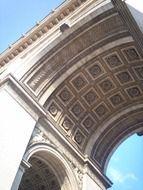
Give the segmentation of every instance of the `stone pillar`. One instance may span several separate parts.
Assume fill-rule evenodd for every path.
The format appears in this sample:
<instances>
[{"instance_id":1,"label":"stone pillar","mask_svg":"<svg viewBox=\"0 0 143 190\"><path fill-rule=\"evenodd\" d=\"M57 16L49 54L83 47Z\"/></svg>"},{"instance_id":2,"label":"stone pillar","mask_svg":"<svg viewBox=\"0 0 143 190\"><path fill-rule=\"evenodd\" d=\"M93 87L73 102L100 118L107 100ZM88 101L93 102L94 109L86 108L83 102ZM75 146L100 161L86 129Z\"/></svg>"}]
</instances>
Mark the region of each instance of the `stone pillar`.
<instances>
[{"instance_id":1,"label":"stone pillar","mask_svg":"<svg viewBox=\"0 0 143 190\"><path fill-rule=\"evenodd\" d=\"M18 190L23 174L27 171L25 170L29 169L31 166L32 165L24 160L23 159L20 165L19 169L17 173L14 181L12 186L11 190Z\"/></svg>"},{"instance_id":2,"label":"stone pillar","mask_svg":"<svg viewBox=\"0 0 143 190\"><path fill-rule=\"evenodd\" d=\"M15 97L14 92L12 92L8 89L7 89L5 84L4 88L0 88L0 189L3 190L10 190L11 188L19 167L25 151L32 133L35 126L35 120L27 113L25 109L21 106L17 102L13 97Z\"/></svg>"}]
</instances>

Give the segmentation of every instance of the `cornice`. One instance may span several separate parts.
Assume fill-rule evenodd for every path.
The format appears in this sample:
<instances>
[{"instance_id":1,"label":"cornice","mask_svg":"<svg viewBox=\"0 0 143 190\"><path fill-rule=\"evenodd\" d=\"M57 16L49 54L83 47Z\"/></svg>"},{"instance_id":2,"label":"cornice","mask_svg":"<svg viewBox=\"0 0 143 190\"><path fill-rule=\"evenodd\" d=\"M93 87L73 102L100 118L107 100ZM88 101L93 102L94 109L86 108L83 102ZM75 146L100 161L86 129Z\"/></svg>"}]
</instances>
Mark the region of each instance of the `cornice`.
<instances>
[{"instance_id":1,"label":"cornice","mask_svg":"<svg viewBox=\"0 0 143 190\"><path fill-rule=\"evenodd\" d=\"M55 26L61 21L69 15L74 11L82 4L88 0L67 0L64 2L58 7L54 10L40 22L35 25L32 29L25 34L17 41L13 44L0 55L0 68L4 67L6 64L12 60L22 52L30 46L36 41L40 38L47 33Z\"/></svg>"},{"instance_id":2,"label":"cornice","mask_svg":"<svg viewBox=\"0 0 143 190\"><path fill-rule=\"evenodd\" d=\"M65 0L61 5L54 10L51 11L48 16L46 16L43 20L39 22L30 30L25 34L21 35L23 36L13 44L1 54L0 55L0 69L16 57L30 46L40 39L40 38L46 34L74 11L85 2L89 0ZM116 0L112 0L112 4L113 3L117 10L125 21L129 28L130 28L131 32L135 38L138 42L140 47L142 47L142 41L138 39L140 38L141 40L143 36L138 28L137 24L134 20L131 14L125 4L125 3L120 0L114 1Z\"/></svg>"}]
</instances>

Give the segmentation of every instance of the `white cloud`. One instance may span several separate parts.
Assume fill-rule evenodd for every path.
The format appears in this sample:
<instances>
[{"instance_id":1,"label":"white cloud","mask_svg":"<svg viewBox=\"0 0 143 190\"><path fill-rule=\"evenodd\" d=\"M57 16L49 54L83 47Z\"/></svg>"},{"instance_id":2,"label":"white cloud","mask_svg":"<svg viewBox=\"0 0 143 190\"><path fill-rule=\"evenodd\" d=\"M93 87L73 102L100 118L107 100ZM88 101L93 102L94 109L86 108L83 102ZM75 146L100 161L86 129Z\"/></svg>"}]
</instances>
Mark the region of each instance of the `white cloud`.
<instances>
[{"instance_id":1,"label":"white cloud","mask_svg":"<svg viewBox=\"0 0 143 190\"><path fill-rule=\"evenodd\" d=\"M123 183L127 180L132 180L137 181L138 179L135 175L135 174L131 172L132 173L129 173L125 174L118 170L113 168L110 168L109 171L109 175L111 179L114 183L118 182L119 183Z\"/></svg>"}]
</instances>

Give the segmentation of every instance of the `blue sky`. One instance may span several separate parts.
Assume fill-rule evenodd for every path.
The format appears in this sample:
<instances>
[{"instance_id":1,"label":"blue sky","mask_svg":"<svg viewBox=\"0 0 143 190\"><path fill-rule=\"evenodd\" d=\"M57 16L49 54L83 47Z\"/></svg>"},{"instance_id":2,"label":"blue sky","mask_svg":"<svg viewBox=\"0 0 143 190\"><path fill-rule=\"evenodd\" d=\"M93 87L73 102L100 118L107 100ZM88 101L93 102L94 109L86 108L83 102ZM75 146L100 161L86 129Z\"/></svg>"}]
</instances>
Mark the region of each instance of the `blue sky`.
<instances>
[{"instance_id":1,"label":"blue sky","mask_svg":"<svg viewBox=\"0 0 143 190\"><path fill-rule=\"evenodd\" d=\"M122 143L114 153L108 165L107 171L107 175L112 181L114 183L112 188L109 190L142 190L143 188L143 141L143 136L140 137L135 134Z\"/></svg>"},{"instance_id":2,"label":"blue sky","mask_svg":"<svg viewBox=\"0 0 143 190\"><path fill-rule=\"evenodd\" d=\"M63 2L63 0L22 0L24 1L16 0L0 0L0 53L4 51L7 47L21 37L21 35L25 33L36 24L36 22L41 20L53 9Z\"/></svg>"},{"instance_id":3,"label":"blue sky","mask_svg":"<svg viewBox=\"0 0 143 190\"><path fill-rule=\"evenodd\" d=\"M35 22L42 20L52 9L56 8L59 4L63 2L62 0L26 0L22 1L16 0L0 0L0 52L3 52L8 46L8 45L13 43L31 28L37 23ZM143 153L142 155L143 149L143 137L138 137L137 135L133 135L133 136L129 138L123 143L122 143L114 154L109 163L107 173L108 176L114 183L113 187L109 190L142 190L143 188Z\"/></svg>"}]
</instances>

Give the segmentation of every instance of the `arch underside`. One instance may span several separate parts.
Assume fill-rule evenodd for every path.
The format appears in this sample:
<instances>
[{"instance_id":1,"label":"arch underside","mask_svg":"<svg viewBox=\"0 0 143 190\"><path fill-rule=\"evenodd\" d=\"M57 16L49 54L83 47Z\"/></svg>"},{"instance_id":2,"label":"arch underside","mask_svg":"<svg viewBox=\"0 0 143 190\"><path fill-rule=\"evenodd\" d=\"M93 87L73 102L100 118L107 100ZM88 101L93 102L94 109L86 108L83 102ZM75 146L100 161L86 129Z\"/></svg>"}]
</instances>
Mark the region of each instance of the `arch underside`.
<instances>
[{"instance_id":1,"label":"arch underside","mask_svg":"<svg viewBox=\"0 0 143 190\"><path fill-rule=\"evenodd\" d=\"M48 165L38 158L34 157L32 157L29 161L31 165L31 168L27 169L26 172L25 172L19 187L19 190L53 190L59 190L61 189L58 181L56 177L51 169Z\"/></svg>"},{"instance_id":2,"label":"arch underside","mask_svg":"<svg viewBox=\"0 0 143 190\"><path fill-rule=\"evenodd\" d=\"M77 190L78 186L77 181L74 175L72 170L64 156L62 154L49 144L44 142L45 143L40 143L36 141L27 149L25 156L24 154L24 160L28 163L30 167L25 169L22 178L20 185L18 190L26 190L24 189L31 190L70 190L74 189Z\"/></svg>"},{"instance_id":3,"label":"arch underside","mask_svg":"<svg viewBox=\"0 0 143 190\"><path fill-rule=\"evenodd\" d=\"M139 105L140 106L134 106L134 109L129 109L128 112L122 114L120 117L112 118L113 121L109 124L107 126L104 126L104 129L100 134L98 138L95 142L93 146L91 155L92 159L96 161L104 171L105 172L106 172L107 166L110 158L118 146L127 138L133 134L136 133L138 134L141 131L143 131L143 107Z\"/></svg>"},{"instance_id":4,"label":"arch underside","mask_svg":"<svg viewBox=\"0 0 143 190\"><path fill-rule=\"evenodd\" d=\"M141 124L142 110L134 113L130 115L130 108L143 102L143 55L141 50L129 29L124 22L121 17L117 12L115 8L111 8L101 13L91 13L86 20L82 21L71 28L67 29L66 34L63 33L66 37L60 40L58 44L50 50L25 74L21 80L25 85L36 100L43 106L47 113L48 117L53 124L76 149L82 153L88 152L87 148L92 138L96 137L96 141L92 142L89 153L91 157L94 161L98 162L102 169L104 168L106 160L116 145L125 137L141 128ZM106 123L120 113L124 112L127 108L129 112L122 116L122 119L118 118L104 128L102 128ZM140 120L140 125L137 124Z\"/></svg>"}]
</instances>

